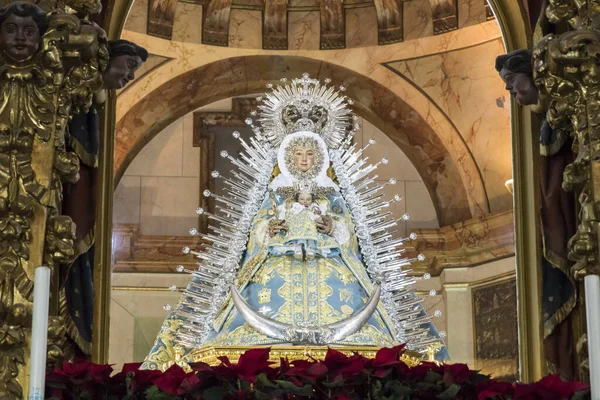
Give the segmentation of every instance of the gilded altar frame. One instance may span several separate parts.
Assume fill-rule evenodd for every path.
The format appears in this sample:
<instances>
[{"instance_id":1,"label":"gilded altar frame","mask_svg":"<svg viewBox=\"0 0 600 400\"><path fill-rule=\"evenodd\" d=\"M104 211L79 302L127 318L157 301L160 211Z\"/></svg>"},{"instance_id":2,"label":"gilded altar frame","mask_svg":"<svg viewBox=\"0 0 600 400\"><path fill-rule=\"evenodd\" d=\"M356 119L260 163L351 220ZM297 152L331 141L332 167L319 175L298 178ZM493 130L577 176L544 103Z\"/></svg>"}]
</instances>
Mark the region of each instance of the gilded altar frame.
<instances>
[{"instance_id":1,"label":"gilded altar frame","mask_svg":"<svg viewBox=\"0 0 600 400\"><path fill-rule=\"evenodd\" d=\"M530 110L517 106L513 98L511 110L514 191L515 247L517 270L518 316L519 326L519 361L521 381L525 382L538 380L546 374L542 350L543 326L541 315L541 274L538 266L540 262L540 232L537 212L539 203L537 164L535 158L530 156L538 151L537 131L532 130L535 122ZM95 307L92 355L95 362L106 363L108 359L112 234L112 206L114 185L113 162L113 152L115 135L116 95L111 93L102 112L101 141L99 165L99 180L95 266ZM528 18L520 0L488 0L499 24L507 51L532 47L532 35L529 27ZM133 0L109 0L103 22L109 40L119 39Z\"/></svg>"}]
</instances>

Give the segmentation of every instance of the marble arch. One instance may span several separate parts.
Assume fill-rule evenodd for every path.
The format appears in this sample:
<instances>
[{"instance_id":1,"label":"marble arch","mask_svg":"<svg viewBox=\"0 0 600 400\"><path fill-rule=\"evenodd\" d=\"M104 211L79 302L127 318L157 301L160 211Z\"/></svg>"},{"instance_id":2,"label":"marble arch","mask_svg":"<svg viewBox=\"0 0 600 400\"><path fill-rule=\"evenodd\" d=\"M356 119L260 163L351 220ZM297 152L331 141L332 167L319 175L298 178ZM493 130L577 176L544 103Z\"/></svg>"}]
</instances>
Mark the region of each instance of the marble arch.
<instances>
[{"instance_id":1,"label":"marble arch","mask_svg":"<svg viewBox=\"0 0 600 400\"><path fill-rule=\"evenodd\" d=\"M470 151L458 133L450 140L452 149L448 148L447 144L424 118L395 93L385 86L351 70L324 61L295 56L252 55L219 60L181 74L153 90L132 106L118 122L116 127L115 174L117 183L135 156L150 140L171 123L186 114L202 106L225 98L261 92L266 82L293 75L298 75L306 71L320 78L333 77L340 82L350 82L349 95L355 99L357 112L387 134L408 156L419 172L431 195L441 225L446 225L489 213L483 180ZM474 199L478 192L484 196Z\"/></svg>"}]
</instances>

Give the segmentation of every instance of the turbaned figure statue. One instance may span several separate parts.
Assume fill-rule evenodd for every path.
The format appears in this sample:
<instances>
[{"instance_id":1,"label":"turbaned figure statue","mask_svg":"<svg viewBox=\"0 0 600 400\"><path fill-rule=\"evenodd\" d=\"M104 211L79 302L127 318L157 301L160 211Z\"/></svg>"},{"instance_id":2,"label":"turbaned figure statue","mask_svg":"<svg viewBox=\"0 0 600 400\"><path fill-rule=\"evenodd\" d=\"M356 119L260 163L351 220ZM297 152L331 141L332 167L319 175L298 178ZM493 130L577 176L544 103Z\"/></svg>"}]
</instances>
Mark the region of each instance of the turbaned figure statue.
<instances>
[{"instance_id":1,"label":"turbaned figure statue","mask_svg":"<svg viewBox=\"0 0 600 400\"><path fill-rule=\"evenodd\" d=\"M209 244L201 253L184 248L201 259L180 301L167 318L144 364L147 369L164 369L176 362L182 364L201 360L202 348L250 348L258 346L336 346L348 349L388 347L405 342L409 348L420 353L437 344L439 360L448 358L442 339L422 308L422 301L410 288L415 279L406 268L410 263L402 248L408 238L395 238L393 228L397 223L388 207L401 197L383 200L383 187L396 182L392 177L386 184L379 184L371 173L384 159L372 166L363 155L364 149L351 142L359 127L350 107L353 102L327 80L324 84L306 74L275 87L269 84L270 93L258 98L260 104L254 118L245 120L255 133L247 142L234 131L244 150L235 158L224 151L220 153L234 165L233 178L224 178L215 170L212 177L223 179L226 186L224 193L216 194L205 191L204 195L215 197L216 213L198 209L198 213L207 215L211 223L208 233L199 235Z\"/></svg>"}]
</instances>

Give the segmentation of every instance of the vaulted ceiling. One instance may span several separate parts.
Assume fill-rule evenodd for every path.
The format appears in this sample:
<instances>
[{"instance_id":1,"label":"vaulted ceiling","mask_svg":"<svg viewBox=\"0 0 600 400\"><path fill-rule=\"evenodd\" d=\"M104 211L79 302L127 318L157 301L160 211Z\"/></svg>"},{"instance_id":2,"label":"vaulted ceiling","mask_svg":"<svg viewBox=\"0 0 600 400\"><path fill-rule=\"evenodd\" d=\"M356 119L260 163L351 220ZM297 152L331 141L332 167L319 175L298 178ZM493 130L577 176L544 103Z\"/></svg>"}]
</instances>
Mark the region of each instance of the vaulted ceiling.
<instances>
[{"instance_id":1,"label":"vaulted ceiling","mask_svg":"<svg viewBox=\"0 0 600 400\"><path fill-rule=\"evenodd\" d=\"M374 44L385 45L432 35L437 35L479 23L494 18L486 0L247 0L135 0L126 29L162 38L197 42L210 45L281 50L299 48L340 49ZM307 43L307 31L318 32L318 39ZM182 24L186 25L187 37L177 37Z\"/></svg>"}]
</instances>

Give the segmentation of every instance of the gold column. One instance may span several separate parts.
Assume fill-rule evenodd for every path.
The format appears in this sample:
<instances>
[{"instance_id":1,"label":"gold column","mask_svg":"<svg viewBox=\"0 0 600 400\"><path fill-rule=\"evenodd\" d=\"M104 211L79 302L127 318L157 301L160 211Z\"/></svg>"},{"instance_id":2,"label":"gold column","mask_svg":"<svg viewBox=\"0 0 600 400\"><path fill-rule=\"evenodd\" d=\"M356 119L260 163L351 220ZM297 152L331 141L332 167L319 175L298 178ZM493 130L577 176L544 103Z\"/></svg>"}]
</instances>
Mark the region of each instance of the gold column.
<instances>
[{"instance_id":1,"label":"gold column","mask_svg":"<svg viewBox=\"0 0 600 400\"><path fill-rule=\"evenodd\" d=\"M525 382L535 381L545 375L543 352L543 323L541 315L540 229L537 216L539 208L538 166L533 154L538 153L537 130L533 129L535 121L530 111L517 105L513 98L511 104L511 120L513 152L513 184L515 219L515 251L517 267L517 285L519 332L519 363L521 380ZM500 26L507 52L522 48L532 48L532 36L529 28L527 16L521 2L509 0L488 0Z\"/></svg>"},{"instance_id":2,"label":"gold column","mask_svg":"<svg viewBox=\"0 0 600 400\"><path fill-rule=\"evenodd\" d=\"M108 363L111 288L112 260L112 219L113 209L114 175L113 167L115 140L116 111L117 101L115 91L110 91L103 108L99 111L101 124L100 128L101 138L99 153L97 204L96 217L96 235L94 275L94 311L92 337L92 361L98 363ZM108 0L104 26L109 40L119 40L133 0Z\"/></svg>"}]
</instances>

